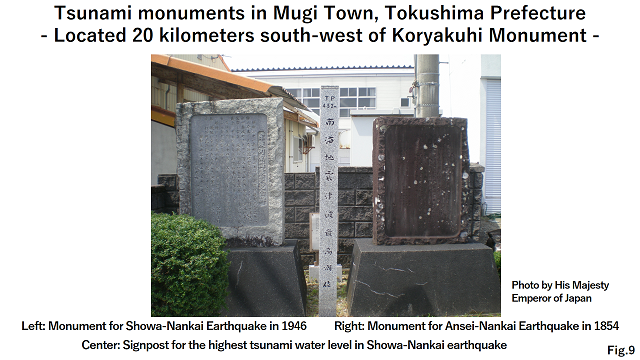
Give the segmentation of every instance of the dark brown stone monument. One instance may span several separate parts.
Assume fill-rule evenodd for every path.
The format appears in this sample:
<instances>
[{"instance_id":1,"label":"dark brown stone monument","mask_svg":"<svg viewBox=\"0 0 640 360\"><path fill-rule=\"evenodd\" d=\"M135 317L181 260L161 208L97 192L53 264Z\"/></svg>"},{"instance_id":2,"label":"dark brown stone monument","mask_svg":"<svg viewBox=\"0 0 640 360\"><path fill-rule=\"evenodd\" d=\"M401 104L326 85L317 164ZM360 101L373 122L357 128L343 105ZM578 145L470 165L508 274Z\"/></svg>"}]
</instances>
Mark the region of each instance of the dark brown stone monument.
<instances>
[{"instance_id":1,"label":"dark brown stone monument","mask_svg":"<svg viewBox=\"0 0 640 360\"><path fill-rule=\"evenodd\" d=\"M466 119L456 118L404 118L382 117L375 120L373 132L373 192L375 213L373 221L373 243L382 245L420 244L467 243L470 231L470 225L469 168L468 149L466 133Z\"/></svg>"},{"instance_id":2,"label":"dark brown stone monument","mask_svg":"<svg viewBox=\"0 0 640 360\"><path fill-rule=\"evenodd\" d=\"M373 239L357 239L354 244L352 265L348 285L347 303L350 316L446 316L470 313L500 313L500 284L491 248L470 239L471 205L466 119L456 118L406 118L380 117L373 122Z\"/></svg>"}]
</instances>

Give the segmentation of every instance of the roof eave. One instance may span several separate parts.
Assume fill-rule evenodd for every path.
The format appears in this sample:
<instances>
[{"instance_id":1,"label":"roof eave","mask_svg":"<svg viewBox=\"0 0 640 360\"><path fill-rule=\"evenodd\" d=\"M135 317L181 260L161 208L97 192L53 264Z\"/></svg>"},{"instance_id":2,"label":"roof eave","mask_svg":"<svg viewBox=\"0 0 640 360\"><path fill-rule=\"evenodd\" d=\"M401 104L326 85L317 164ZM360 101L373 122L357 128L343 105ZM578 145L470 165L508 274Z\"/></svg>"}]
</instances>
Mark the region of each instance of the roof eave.
<instances>
[{"instance_id":1,"label":"roof eave","mask_svg":"<svg viewBox=\"0 0 640 360\"><path fill-rule=\"evenodd\" d=\"M273 85L269 83L254 79L195 63L165 55L155 54L151 54L151 62L179 71L183 71L219 81L225 82L261 93L266 97L279 97L283 98L286 107L293 109L297 108L307 110L309 109L281 86Z\"/></svg>"}]
</instances>

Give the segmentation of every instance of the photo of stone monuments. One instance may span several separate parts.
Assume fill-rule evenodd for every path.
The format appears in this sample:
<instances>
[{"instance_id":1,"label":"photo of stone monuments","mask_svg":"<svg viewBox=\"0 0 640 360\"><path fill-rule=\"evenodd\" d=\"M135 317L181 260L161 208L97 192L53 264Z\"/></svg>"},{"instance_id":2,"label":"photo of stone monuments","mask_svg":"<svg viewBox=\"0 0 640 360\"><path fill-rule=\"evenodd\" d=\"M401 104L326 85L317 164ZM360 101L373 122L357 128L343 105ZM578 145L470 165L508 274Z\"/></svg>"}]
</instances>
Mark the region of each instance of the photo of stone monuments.
<instances>
[{"instance_id":1,"label":"photo of stone monuments","mask_svg":"<svg viewBox=\"0 0 640 360\"><path fill-rule=\"evenodd\" d=\"M309 270L313 268L319 290L320 316L336 316L336 268L345 274L344 301L347 316L368 317L423 316L447 316L500 313L500 281L494 256L495 244L480 241L480 219L487 207L483 195L483 166L470 162L467 118L441 117L433 89L438 87L438 59L422 57L415 65L413 111L375 111L352 109L341 113L354 99L370 105L383 102L376 88L330 86L297 91L181 59L163 55L152 55L152 91L157 91L157 105L152 104L152 212L191 216L215 226L226 241L225 250L228 263L225 305L220 310L219 316L309 317ZM365 138L371 166L345 166L343 131L337 126L348 114L355 125L359 115L368 120L370 136ZM209 98L187 101L186 88L205 94ZM351 134L351 162L355 162L357 140ZM176 99L170 108L168 100L174 90ZM175 152L161 152L159 144ZM311 225L312 214L316 214L317 224ZM314 251L310 239L317 239Z\"/></svg>"}]
</instances>

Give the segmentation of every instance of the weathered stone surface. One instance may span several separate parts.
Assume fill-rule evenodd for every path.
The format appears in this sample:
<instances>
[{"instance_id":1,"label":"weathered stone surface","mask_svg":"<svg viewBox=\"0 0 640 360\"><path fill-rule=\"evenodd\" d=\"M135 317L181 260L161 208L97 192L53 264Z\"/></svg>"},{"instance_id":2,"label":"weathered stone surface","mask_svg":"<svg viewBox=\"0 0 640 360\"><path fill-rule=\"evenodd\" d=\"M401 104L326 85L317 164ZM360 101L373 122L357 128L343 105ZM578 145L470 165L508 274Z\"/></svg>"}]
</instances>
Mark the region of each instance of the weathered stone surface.
<instances>
[{"instance_id":1,"label":"weathered stone surface","mask_svg":"<svg viewBox=\"0 0 640 360\"><path fill-rule=\"evenodd\" d=\"M478 202L474 204L473 209L473 215L472 215L474 219L478 219L481 217L482 209L482 204L479 202Z\"/></svg>"},{"instance_id":2,"label":"weathered stone surface","mask_svg":"<svg viewBox=\"0 0 640 360\"><path fill-rule=\"evenodd\" d=\"M315 187L315 174L313 173L296 173L295 176L295 189L313 190Z\"/></svg>"},{"instance_id":3,"label":"weathered stone surface","mask_svg":"<svg viewBox=\"0 0 640 360\"><path fill-rule=\"evenodd\" d=\"M372 206L372 196L373 192L369 190L356 190L355 201L355 205Z\"/></svg>"},{"instance_id":4,"label":"weathered stone surface","mask_svg":"<svg viewBox=\"0 0 640 360\"><path fill-rule=\"evenodd\" d=\"M309 245L309 240L308 238L306 239L293 239L291 240L296 240L300 251L302 253L307 253L311 251ZM286 240L289 241L289 240L290 239Z\"/></svg>"},{"instance_id":5,"label":"weathered stone surface","mask_svg":"<svg viewBox=\"0 0 640 360\"><path fill-rule=\"evenodd\" d=\"M204 219L221 227L258 226L265 226L269 223L268 189L267 117L263 114L221 115L193 115L190 129L192 213L195 217Z\"/></svg>"},{"instance_id":6,"label":"weathered stone surface","mask_svg":"<svg viewBox=\"0 0 640 360\"><path fill-rule=\"evenodd\" d=\"M338 161L339 139L338 125L339 111L339 86L322 86L320 92L321 103L320 122L320 185L319 189L320 195L319 220L320 224L319 249L321 249L319 256L319 272L318 277L319 285L319 317L336 317L337 286L336 282L337 274L336 270L337 258L338 228L338 184L340 180L338 176Z\"/></svg>"},{"instance_id":7,"label":"weathered stone surface","mask_svg":"<svg viewBox=\"0 0 640 360\"><path fill-rule=\"evenodd\" d=\"M295 223L295 208L293 207L289 207L285 208L285 223Z\"/></svg>"},{"instance_id":8,"label":"weathered stone surface","mask_svg":"<svg viewBox=\"0 0 640 360\"><path fill-rule=\"evenodd\" d=\"M338 225L338 259L344 268L350 268L350 263L344 263L344 259L350 259L350 255L344 251L351 252L354 237L371 237L371 223L373 211L364 210L365 207L371 209L371 184L365 184L365 189L338 189L338 200L339 208L350 207L355 207L356 201L361 202L356 211L348 210L344 211L342 215L362 215L363 210L365 219L370 212L369 220L360 220L340 221ZM353 174L369 175L369 180L371 179L372 167L338 167L339 177L346 173ZM306 205L292 205L298 197L291 194L287 196L287 209L296 208L306 208ZM313 177L317 186L319 186L319 167L314 173L295 173L294 176L302 175L309 178ZM315 198L315 212L319 212L319 202L320 194L316 187ZM307 251L303 241L301 240L300 245L303 252ZM287 223L292 223L296 220L295 216L291 222L288 217ZM308 190L295 189L295 191L306 191ZM356 193L358 193L358 200L356 200ZM302 222L307 223L307 218ZM299 214L298 223L301 219ZM359 230L359 234L354 233ZM369 203L366 202L368 197Z\"/></svg>"},{"instance_id":9,"label":"weathered stone surface","mask_svg":"<svg viewBox=\"0 0 640 360\"><path fill-rule=\"evenodd\" d=\"M154 210L160 211L161 210L165 207L165 200L164 202L165 195L165 189L164 185L152 185L151 188L151 209Z\"/></svg>"},{"instance_id":10,"label":"weathered stone surface","mask_svg":"<svg viewBox=\"0 0 640 360\"><path fill-rule=\"evenodd\" d=\"M373 227L371 222L356 222L355 225L355 237L358 238L371 238L372 234L372 231Z\"/></svg>"},{"instance_id":11,"label":"weathered stone surface","mask_svg":"<svg viewBox=\"0 0 640 360\"><path fill-rule=\"evenodd\" d=\"M314 264L315 259L315 255L311 254L303 254L305 255L301 255L301 262L303 266L303 267L307 268L310 264Z\"/></svg>"},{"instance_id":12,"label":"weathered stone surface","mask_svg":"<svg viewBox=\"0 0 640 360\"><path fill-rule=\"evenodd\" d=\"M285 190L294 190L295 188L295 174L291 173L285 173Z\"/></svg>"},{"instance_id":13,"label":"weathered stone surface","mask_svg":"<svg viewBox=\"0 0 640 360\"><path fill-rule=\"evenodd\" d=\"M176 191L178 190L177 185L177 178L175 174L161 174L159 175L158 176L158 184L164 185L167 192L168 191Z\"/></svg>"},{"instance_id":14,"label":"weathered stone surface","mask_svg":"<svg viewBox=\"0 0 640 360\"><path fill-rule=\"evenodd\" d=\"M475 174L475 177L473 187L476 189L482 189L483 179L483 174L479 172Z\"/></svg>"},{"instance_id":15,"label":"weathered stone surface","mask_svg":"<svg viewBox=\"0 0 640 360\"><path fill-rule=\"evenodd\" d=\"M339 221L371 221L373 216L373 209L370 207L340 207L339 210Z\"/></svg>"},{"instance_id":16,"label":"weathered stone surface","mask_svg":"<svg viewBox=\"0 0 640 360\"><path fill-rule=\"evenodd\" d=\"M219 227L226 238L264 239L265 243L270 242L281 244L284 240L284 126L282 98L266 99L228 100L209 102L177 104L176 123L180 212L202 218Z\"/></svg>"},{"instance_id":17,"label":"weathered stone surface","mask_svg":"<svg viewBox=\"0 0 640 360\"><path fill-rule=\"evenodd\" d=\"M470 206L473 200L469 192L470 176L466 130L466 119L452 118L431 118L427 119L380 117L374 122L373 135L374 148L373 155L373 191L375 214L373 218L373 238L376 243L385 245L418 244L463 243L468 241L470 226Z\"/></svg>"},{"instance_id":18,"label":"weathered stone surface","mask_svg":"<svg viewBox=\"0 0 640 360\"><path fill-rule=\"evenodd\" d=\"M339 206L343 206L354 205L355 203L355 197L354 190L339 190L338 193L338 204Z\"/></svg>"},{"instance_id":19,"label":"weathered stone surface","mask_svg":"<svg viewBox=\"0 0 640 360\"><path fill-rule=\"evenodd\" d=\"M346 269L351 267L352 257L352 255L348 254L338 254L337 259L337 263L339 264L343 264L343 269Z\"/></svg>"},{"instance_id":20,"label":"weathered stone surface","mask_svg":"<svg viewBox=\"0 0 640 360\"><path fill-rule=\"evenodd\" d=\"M299 223L292 224L285 224L285 235L287 239L300 239L309 237L309 224Z\"/></svg>"},{"instance_id":21,"label":"weathered stone surface","mask_svg":"<svg viewBox=\"0 0 640 360\"><path fill-rule=\"evenodd\" d=\"M372 182L371 174L365 173L352 173L344 172L346 173L341 173L341 177L339 179L339 189L366 189L371 186Z\"/></svg>"},{"instance_id":22,"label":"weathered stone surface","mask_svg":"<svg viewBox=\"0 0 640 360\"><path fill-rule=\"evenodd\" d=\"M177 188L177 178L176 174L162 174L158 176L158 185L152 185L152 211L170 214L178 211L179 203L179 194Z\"/></svg>"},{"instance_id":23,"label":"weathered stone surface","mask_svg":"<svg viewBox=\"0 0 640 360\"><path fill-rule=\"evenodd\" d=\"M281 246L265 248L231 248L228 257L231 263L229 270L229 294L226 300L228 309L222 311L222 316L291 316L302 317L306 315L306 284L300 258L300 250L295 241L286 240L286 246Z\"/></svg>"},{"instance_id":24,"label":"weathered stone surface","mask_svg":"<svg viewBox=\"0 0 640 360\"><path fill-rule=\"evenodd\" d=\"M476 204L480 204L482 201L482 190L481 188L479 189L474 190L473 194L474 200L474 205Z\"/></svg>"},{"instance_id":25,"label":"weathered stone surface","mask_svg":"<svg viewBox=\"0 0 640 360\"><path fill-rule=\"evenodd\" d=\"M351 206L355 204L355 197L354 190L338 190L338 205L341 206ZM320 194L319 191L316 191L316 207L319 207Z\"/></svg>"},{"instance_id":26,"label":"weathered stone surface","mask_svg":"<svg viewBox=\"0 0 640 360\"><path fill-rule=\"evenodd\" d=\"M352 253L355 239L351 238L347 239L341 239L338 244L338 250L340 254L350 254Z\"/></svg>"},{"instance_id":27,"label":"weathered stone surface","mask_svg":"<svg viewBox=\"0 0 640 360\"><path fill-rule=\"evenodd\" d=\"M313 206L309 207L296 207L295 214L295 222L299 222L308 223L309 221L309 213L315 212L315 208Z\"/></svg>"},{"instance_id":28,"label":"weathered stone surface","mask_svg":"<svg viewBox=\"0 0 640 360\"><path fill-rule=\"evenodd\" d=\"M165 192L164 199L165 203L165 207L178 207L179 205L179 201L178 192L176 191Z\"/></svg>"},{"instance_id":29,"label":"weathered stone surface","mask_svg":"<svg viewBox=\"0 0 640 360\"><path fill-rule=\"evenodd\" d=\"M355 189L359 186L363 186L362 189L371 189L372 184L371 180L372 168L370 167L339 167L340 178L343 178L343 180L339 180L339 189ZM319 167L316 167L315 171L316 173L316 188L319 188Z\"/></svg>"},{"instance_id":30,"label":"weathered stone surface","mask_svg":"<svg viewBox=\"0 0 640 360\"><path fill-rule=\"evenodd\" d=\"M487 234L489 238L488 244L490 244L494 250L495 251L501 251L501 229L495 229L497 230L489 231Z\"/></svg>"},{"instance_id":31,"label":"weathered stone surface","mask_svg":"<svg viewBox=\"0 0 640 360\"><path fill-rule=\"evenodd\" d=\"M470 171L474 173L482 173L485 171L485 167L481 165L477 162L473 163L471 163L469 164L470 168Z\"/></svg>"},{"instance_id":32,"label":"weathered stone surface","mask_svg":"<svg viewBox=\"0 0 640 360\"><path fill-rule=\"evenodd\" d=\"M355 229L354 223L350 222L346 222L342 223L338 223L338 234L339 238L353 238L354 236L354 227Z\"/></svg>"},{"instance_id":33,"label":"weathered stone surface","mask_svg":"<svg viewBox=\"0 0 640 360\"><path fill-rule=\"evenodd\" d=\"M480 221L472 221L471 231L471 235L474 236L478 236L480 231L481 223Z\"/></svg>"},{"instance_id":34,"label":"weathered stone surface","mask_svg":"<svg viewBox=\"0 0 640 360\"><path fill-rule=\"evenodd\" d=\"M314 194L316 193L312 190L294 190L296 191L287 190L285 193L285 202L286 206L314 206L315 200Z\"/></svg>"},{"instance_id":35,"label":"weathered stone surface","mask_svg":"<svg viewBox=\"0 0 640 360\"><path fill-rule=\"evenodd\" d=\"M487 245L488 246L493 246L489 237L487 234L498 229L500 229L500 225L494 220L483 217L480 221L479 236L479 242Z\"/></svg>"},{"instance_id":36,"label":"weathered stone surface","mask_svg":"<svg viewBox=\"0 0 640 360\"><path fill-rule=\"evenodd\" d=\"M356 239L353 251L353 260L349 278L347 301L350 316L424 316L429 314L433 316L450 316L471 313L495 313L501 311L500 294L500 284L494 262L492 249L478 243L426 245L375 246L370 239Z\"/></svg>"}]
</instances>

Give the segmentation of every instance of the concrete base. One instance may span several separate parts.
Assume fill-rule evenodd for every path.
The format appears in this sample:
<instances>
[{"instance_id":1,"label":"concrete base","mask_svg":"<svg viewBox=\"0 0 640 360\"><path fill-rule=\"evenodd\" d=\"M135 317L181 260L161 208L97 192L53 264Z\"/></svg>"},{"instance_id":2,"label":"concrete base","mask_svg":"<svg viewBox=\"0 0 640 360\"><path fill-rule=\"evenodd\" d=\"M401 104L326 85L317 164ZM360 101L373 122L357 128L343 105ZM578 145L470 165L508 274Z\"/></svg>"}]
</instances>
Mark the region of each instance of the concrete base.
<instances>
[{"instance_id":1,"label":"concrete base","mask_svg":"<svg viewBox=\"0 0 640 360\"><path fill-rule=\"evenodd\" d=\"M221 316L249 316L253 317L266 316L272 317L281 316L291 316L302 317L306 315L306 285L297 242L286 240L286 246L267 247L259 248L252 247L240 248L230 248L229 259L231 263L229 270L229 294L226 299L228 310L223 311Z\"/></svg>"},{"instance_id":2,"label":"concrete base","mask_svg":"<svg viewBox=\"0 0 640 360\"><path fill-rule=\"evenodd\" d=\"M447 316L471 313L493 313L500 312L500 283L491 248L478 243L431 245L400 245L394 246L374 245L371 239L357 239L354 244L353 261L348 281L348 293L347 298L349 315L374 317L389 316L421 316L429 314L433 316Z\"/></svg>"}]
</instances>

